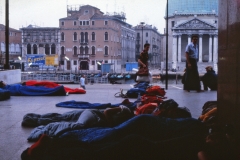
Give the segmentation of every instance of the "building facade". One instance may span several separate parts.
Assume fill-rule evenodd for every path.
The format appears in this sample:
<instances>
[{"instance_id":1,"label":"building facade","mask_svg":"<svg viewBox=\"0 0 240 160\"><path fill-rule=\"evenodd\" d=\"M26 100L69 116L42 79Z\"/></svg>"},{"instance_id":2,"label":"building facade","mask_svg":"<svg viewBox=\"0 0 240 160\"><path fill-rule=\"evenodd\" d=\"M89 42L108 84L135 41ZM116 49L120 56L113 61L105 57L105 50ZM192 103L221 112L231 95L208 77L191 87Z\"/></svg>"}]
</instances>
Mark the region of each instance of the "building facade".
<instances>
[{"instance_id":1,"label":"building facade","mask_svg":"<svg viewBox=\"0 0 240 160\"><path fill-rule=\"evenodd\" d=\"M111 14L109 13L105 14L95 7L88 5L82 6L78 5L76 6L67 6L67 17L59 19L60 35L61 46L60 53L60 61L61 67L67 70L78 70L76 69L84 70L97 71L101 70L101 66L103 63L107 63L111 64L111 72L120 72L124 70L125 62L134 60L135 48L135 32L130 25L125 22L126 18L124 13L115 13Z\"/></svg>"},{"instance_id":2,"label":"building facade","mask_svg":"<svg viewBox=\"0 0 240 160\"><path fill-rule=\"evenodd\" d=\"M136 32L136 60L137 60L144 47L145 42L146 43L148 43L151 45L149 51L149 64L150 68L159 68L161 64L162 58L161 60L162 54L161 40L163 36L157 30L157 28L151 25L145 24L146 25L141 24L134 27L134 28Z\"/></svg>"},{"instance_id":3,"label":"building facade","mask_svg":"<svg viewBox=\"0 0 240 160\"><path fill-rule=\"evenodd\" d=\"M22 55L23 59L27 61L26 59L28 55L43 55L47 57L50 56L54 55L59 55L60 53L60 29L57 27L41 27L33 25L29 25L29 26L21 28L20 29L22 32ZM58 62L57 62L53 65L58 65ZM46 65L48 65L47 62Z\"/></svg>"},{"instance_id":4,"label":"building facade","mask_svg":"<svg viewBox=\"0 0 240 160\"><path fill-rule=\"evenodd\" d=\"M21 58L21 38L22 34L21 31L11 28L9 28L9 60L11 61L18 60L19 55ZM5 62L6 44L5 46L5 26L2 24L0 24L0 44L1 42L0 49L1 52L0 57L0 64L2 64L2 66Z\"/></svg>"},{"instance_id":5,"label":"building facade","mask_svg":"<svg viewBox=\"0 0 240 160\"><path fill-rule=\"evenodd\" d=\"M187 44L191 42L191 35L198 35L199 39L198 43L199 57L198 62L203 63L207 62L214 65L215 71L218 68L216 67L218 59L217 60L218 54L217 52L218 48L218 0L197 0L199 1L191 0L169 0L168 17L168 42L169 46L168 50L169 60L172 64L172 69L176 69L178 67L178 63L184 62L186 61L185 54L185 49Z\"/></svg>"}]
</instances>

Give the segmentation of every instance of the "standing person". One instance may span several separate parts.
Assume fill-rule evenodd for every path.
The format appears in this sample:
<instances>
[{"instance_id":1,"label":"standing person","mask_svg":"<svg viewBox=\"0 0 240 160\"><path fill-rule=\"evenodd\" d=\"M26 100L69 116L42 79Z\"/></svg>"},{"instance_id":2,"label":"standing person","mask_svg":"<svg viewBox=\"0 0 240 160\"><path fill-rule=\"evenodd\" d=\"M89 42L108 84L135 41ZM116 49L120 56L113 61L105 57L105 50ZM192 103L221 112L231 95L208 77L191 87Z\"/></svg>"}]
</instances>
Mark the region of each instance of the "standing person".
<instances>
[{"instance_id":1,"label":"standing person","mask_svg":"<svg viewBox=\"0 0 240 160\"><path fill-rule=\"evenodd\" d=\"M198 57L198 44L197 46L198 37L197 35L193 35L191 38L191 40L192 42L186 46L186 54L185 52L186 58L186 74L184 86L184 90L188 92L190 92L190 90L197 90L195 91L199 92L203 91L201 89L200 80L199 76L197 63Z\"/></svg>"},{"instance_id":2,"label":"standing person","mask_svg":"<svg viewBox=\"0 0 240 160\"><path fill-rule=\"evenodd\" d=\"M86 90L85 85L85 76L83 75L81 75L80 82L80 86L85 90Z\"/></svg>"},{"instance_id":3,"label":"standing person","mask_svg":"<svg viewBox=\"0 0 240 160\"><path fill-rule=\"evenodd\" d=\"M140 54L140 58L139 56L138 62L140 66L140 68L144 67L148 67L148 61L149 57L148 53L150 46L150 45L151 44L147 43L145 44L144 45L144 49Z\"/></svg>"},{"instance_id":4,"label":"standing person","mask_svg":"<svg viewBox=\"0 0 240 160\"><path fill-rule=\"evenodd\" d=\"M215 72L211 66L208 66L204 69L206 69L206 73L201 77L201 81L202 81L204 86L204 90L208 90L209 87L211 90L217 90L217 76Z\"/></svg>"},{"instance_id":5,"label":"standing person","mask_svg":"<svg viewBox=\"0 0 240 160\"><path fill-rule=\"evenodd\" d=\"M147 43L145 45L144 43L144 48L142 52L141 51L140 56L138 60L139 66L139 70L144 69L142 68L147 68L148 70L148 64L149 56L148 52L150 47L150 45L151 44ZM144 81L150 81L148 76L147 78L147 80L145 76L137 76L136 79L137 82Z\"/></svg>"}]
</instances>

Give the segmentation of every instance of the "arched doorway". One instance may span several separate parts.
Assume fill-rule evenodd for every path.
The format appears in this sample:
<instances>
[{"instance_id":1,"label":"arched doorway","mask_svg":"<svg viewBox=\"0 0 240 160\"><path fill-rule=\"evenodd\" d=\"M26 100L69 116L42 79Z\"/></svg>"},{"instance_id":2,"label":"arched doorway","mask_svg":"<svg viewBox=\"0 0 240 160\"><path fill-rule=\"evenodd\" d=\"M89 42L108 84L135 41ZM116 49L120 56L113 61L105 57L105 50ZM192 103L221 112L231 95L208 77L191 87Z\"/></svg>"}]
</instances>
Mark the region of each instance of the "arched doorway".
<instances>
[{"instance_id":1,"label":"arched doorway","mask_svg":"<svg viewBox=\"0 0 240 160\"><path fill-rule=\"evenodd\" d=\"M81 61L80 64L80 70L89 70L89 65L88 61Z\"/></svg>"}]
</instances>

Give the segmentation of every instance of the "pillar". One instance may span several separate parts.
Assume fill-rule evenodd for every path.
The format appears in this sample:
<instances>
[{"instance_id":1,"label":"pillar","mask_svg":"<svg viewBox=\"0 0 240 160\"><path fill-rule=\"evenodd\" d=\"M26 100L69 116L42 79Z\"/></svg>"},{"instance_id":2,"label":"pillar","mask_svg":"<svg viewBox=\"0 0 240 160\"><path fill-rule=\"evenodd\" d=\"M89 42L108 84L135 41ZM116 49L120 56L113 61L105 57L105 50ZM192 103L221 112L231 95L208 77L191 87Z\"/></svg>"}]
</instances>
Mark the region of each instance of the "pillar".
<instances>
[{"instance_id":1,"label":"pillar","mask_svg":"<svg viewBox=\"0 0 240 160\"><path fill-rule=\"evenodd\" d=\"M219 47L215 46L215 55L218 47L218 82L217 103L217 117L219 125L224 127L226 124L231 125L235 128L234 135L238 136L234 139L239 139L240 133L240 88L240 55L240 43L239 38L240 32L239 28L240 28L239 18L240 12L239 8L240 4L240 1L232 0L219 0L219 10L218 14L219 18L219 26L218 31L219 39L216 37L213 38L219 41L218 42ZM214 61L217 60L214 56Z\"/></svg>"},{"instance_id":2,"label":"pillar","mask_svg":"<svg viewBox=\"0 0 240 160\"><path fill-rule=\"evenodd\" d=\"M188 44L191 43L191 35L189 33L188 38Z\"/></svg>"},{"instance_id":3,"label":"pillar","mask_svg":"<svg viewBox=\"0 0 240 160\"><path fill-rule=\"evenodd\" d=\"M209 38L209 62L212 62L212 46L213 48L212 43L212 35L210 33Z\"/></svg>"},{"instance_id":4,"label":"pillar","mask_svg":"<svg viewBox=\"0 0 240 160\"><path fill-rule=\"evenodd\" d=\"M177 64L176 66L177 60L177 35L173 35L173 43L172 48L173 46L172 51L172 69L176 69Z\"/></svg>"},{"instance_id":5,"label":"pillar","mask_svg":"<svg viewBox=\"0 0 240 160\"><path fill-rule=\"evenodd\" d=\"M218 35L214 35L214 42L213 57L214 69L217 73L218 71L218 66L217 68L218 58Z\"/></svg>"},{"instance_id":6,"label":"pillar","mask_svg":"<svg viewBox=\"0 0 240 160\"><path fill-rule=\"evenodd\" d=\"M181 35L179 35L178 38L178 62L181 62L181 54L182 56L181 51Z\"/></svg>"},{"instance_id":7,"label":"pillar","mask_svg":"<svg viewBox=\"0 0 240 160\"><path fill-rule=\"evenodd\" d=\"M199 62L202 62L202 34L199 34Z\"/></svg>"}]
</instances>

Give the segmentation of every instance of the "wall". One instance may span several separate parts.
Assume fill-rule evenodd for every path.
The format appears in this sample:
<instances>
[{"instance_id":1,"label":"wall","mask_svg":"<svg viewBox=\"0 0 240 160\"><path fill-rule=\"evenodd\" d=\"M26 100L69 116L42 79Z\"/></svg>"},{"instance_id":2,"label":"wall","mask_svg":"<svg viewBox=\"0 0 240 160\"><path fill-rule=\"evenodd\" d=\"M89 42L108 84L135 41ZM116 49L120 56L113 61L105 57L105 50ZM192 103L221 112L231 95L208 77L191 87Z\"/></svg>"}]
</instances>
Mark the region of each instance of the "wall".
<instances>
[{"instance_id":1,"label":"wall","mask_svg":"<svg viewBox=\"0 0 240 160\"><path fill-rule=\"evenodd\" d=\"M240 63L239 65L240 59L240 43L239 39L240 35L240 1L232 0L219 0L219 57L219 61L218 65L219 69L218 74L218 115L220 124L224 125L228 123L228 124L232 124L238 128L238 132L240 133L240 90Z\"/></svg>"},{"instance_id":2,"label":"wall","mask_svg":"<svg viewBox=\"0 0 240 160\"><path fill-rule=\"evenodd\" d=\"M0 71L0 81L3 81L8 84L13 84L22 82L21 81L21 71L20 69L16 69L14 70L8 70Z\"/></svg>"}]
</instances>

